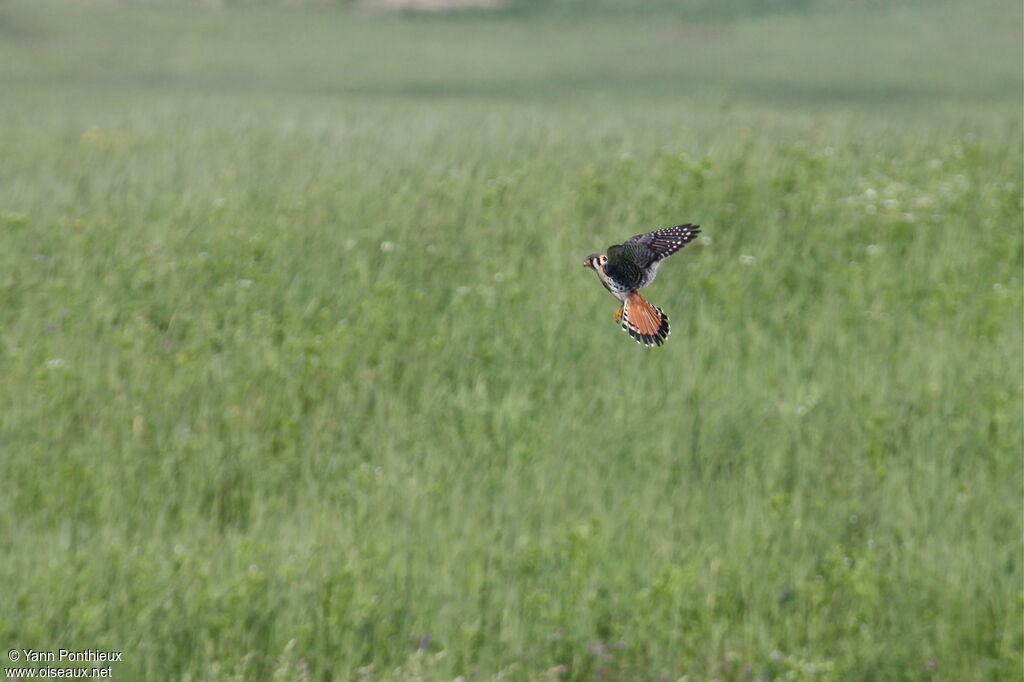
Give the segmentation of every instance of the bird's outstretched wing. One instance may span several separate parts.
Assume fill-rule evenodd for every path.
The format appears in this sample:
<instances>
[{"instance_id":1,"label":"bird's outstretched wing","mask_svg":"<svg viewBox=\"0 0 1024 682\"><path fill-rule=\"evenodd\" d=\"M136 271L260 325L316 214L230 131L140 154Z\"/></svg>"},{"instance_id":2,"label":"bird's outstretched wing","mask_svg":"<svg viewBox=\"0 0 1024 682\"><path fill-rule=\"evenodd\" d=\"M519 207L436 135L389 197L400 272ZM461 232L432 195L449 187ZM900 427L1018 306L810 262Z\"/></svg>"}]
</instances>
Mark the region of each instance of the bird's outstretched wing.
<instances>
[{"instance_id":1,"label":"bird's outstretched wing","mask_svg":"<svg viewBox=\"0 0 1024 682\"><path fill-rule=\"evenodd\" d=\"M699 226L688 224L684 224L637 235L624 242L623 247L635 245L650 251L651 261L661 260L673 254L695 238L700 232Z\"/></svg>"}]
</instances>

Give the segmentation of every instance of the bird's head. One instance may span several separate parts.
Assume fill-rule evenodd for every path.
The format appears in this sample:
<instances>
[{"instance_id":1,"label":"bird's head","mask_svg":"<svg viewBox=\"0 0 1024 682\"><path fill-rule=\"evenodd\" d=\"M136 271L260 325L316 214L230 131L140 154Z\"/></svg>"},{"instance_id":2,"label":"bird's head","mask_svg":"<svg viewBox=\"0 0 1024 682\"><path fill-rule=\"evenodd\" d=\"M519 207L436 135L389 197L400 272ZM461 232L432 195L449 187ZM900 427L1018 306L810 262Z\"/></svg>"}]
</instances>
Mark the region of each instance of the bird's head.
<instances>
[{"instance_id":1,"label":"bird's head","mask_svg":"<svg viewBox=\"0 0 1024 682\"><path fill-rule=\"evenodd\" d=\"M592 268L596 270L598 267L602 267L607 263L608 259L606 255L594 253L588 256L584 261L583 266Z\"/></svg>"}]
</instances>

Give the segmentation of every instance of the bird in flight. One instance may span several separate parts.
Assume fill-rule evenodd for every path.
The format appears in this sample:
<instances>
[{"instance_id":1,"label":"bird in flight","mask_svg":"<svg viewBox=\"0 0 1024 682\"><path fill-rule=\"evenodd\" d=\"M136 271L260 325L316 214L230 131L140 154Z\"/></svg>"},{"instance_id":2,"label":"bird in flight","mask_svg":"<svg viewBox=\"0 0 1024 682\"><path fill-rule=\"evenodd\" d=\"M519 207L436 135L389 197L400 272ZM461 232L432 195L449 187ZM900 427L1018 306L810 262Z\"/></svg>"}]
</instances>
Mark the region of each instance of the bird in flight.
<instances>
[{"instance_id":1,"label":"bird in flight","mask_svg":"<svg viewBox=\"0 0 1024 682\"><path fill-rule=\"evenodd\" d=\"M662 260L673 254L695 238L701 232L698 225L684 224L634 236L622 244L610 246L605 254L590 254L582 264L593 269L606 289L622 302L622 306L615 312L615 319L637 342L647 346L661 345L670 333L669 318L661 309L644 299L638 290L650 284L655 278L658 267Z\"/></svg>"}]
</instances>

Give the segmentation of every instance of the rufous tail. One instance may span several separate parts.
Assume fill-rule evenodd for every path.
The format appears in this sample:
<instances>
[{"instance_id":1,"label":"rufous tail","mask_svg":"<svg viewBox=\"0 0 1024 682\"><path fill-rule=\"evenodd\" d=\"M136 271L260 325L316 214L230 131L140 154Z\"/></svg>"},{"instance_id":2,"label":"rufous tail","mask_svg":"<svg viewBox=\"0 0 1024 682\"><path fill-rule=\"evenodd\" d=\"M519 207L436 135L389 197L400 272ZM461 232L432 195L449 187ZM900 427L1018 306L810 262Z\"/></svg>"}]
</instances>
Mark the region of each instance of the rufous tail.
<instances>
[{"instance_id":1,"label":"rufous tail","mask_svg":"<svg viewBox=\"0 0 1024 682\"><path fill-rule=\"evenodd\" d=\"M669 318L663 310L644 299L637 291L633 291L626 297L621 310L621 327L633 338L639 343L647 346L662 345L670 332Z\"/></svg>"}]
</instances>

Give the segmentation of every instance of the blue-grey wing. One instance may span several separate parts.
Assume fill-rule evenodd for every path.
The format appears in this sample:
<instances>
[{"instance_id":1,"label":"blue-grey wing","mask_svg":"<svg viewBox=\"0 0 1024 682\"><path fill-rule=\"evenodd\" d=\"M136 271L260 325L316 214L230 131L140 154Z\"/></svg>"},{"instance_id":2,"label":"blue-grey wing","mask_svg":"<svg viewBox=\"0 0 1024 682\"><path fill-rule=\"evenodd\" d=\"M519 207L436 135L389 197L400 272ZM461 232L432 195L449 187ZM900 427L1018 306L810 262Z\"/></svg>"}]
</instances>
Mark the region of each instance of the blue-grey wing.
<instances>
[{"instance_id":1,"label":"blue-grey wing","mask_svg":"<svg viewBox=\"0 0 1024 682\"><path fill-rule=\"evenodd\" d=\"M642 263L646 249L635 245L623 245L610 246L607 250L608 261L604 269L605 273L619 284L630 289L640 288L644 284L646 263Z\"/></svg>"},{"instance_id":2,"label":"blue-grey wing","mask_svg":"<svg viewBox=\"0 0 1024 682\"><path fill-rule=\"evenodd\" d=\"M684 224L637 235L624 242L622 246L633 245L644 247L652 252L655 261L661 260L673 254L695 238L700 232L700 227L692 224Z\"/></svg>"}]
</instances>

